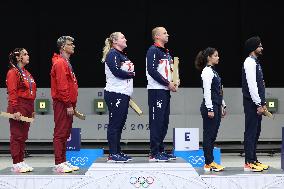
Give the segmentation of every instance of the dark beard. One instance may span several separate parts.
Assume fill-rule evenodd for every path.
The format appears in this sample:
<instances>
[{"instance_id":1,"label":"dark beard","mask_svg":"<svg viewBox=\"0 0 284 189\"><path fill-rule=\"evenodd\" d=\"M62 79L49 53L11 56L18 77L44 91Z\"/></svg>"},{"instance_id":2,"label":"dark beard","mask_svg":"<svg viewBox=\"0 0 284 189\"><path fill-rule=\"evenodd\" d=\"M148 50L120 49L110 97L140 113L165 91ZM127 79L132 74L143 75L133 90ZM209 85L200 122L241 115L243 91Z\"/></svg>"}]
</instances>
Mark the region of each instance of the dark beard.
<instances>
[{"instance_id":1,"label":"dark beard","mask_svg":"<svg viewBox=\"0 0 284 189\"><path fill-rule=\"evenodd\" d=\"M262 56L262 51L258 51L260 52L255 52L256 56L258 57Z\"/></svg>"}]
</instances>

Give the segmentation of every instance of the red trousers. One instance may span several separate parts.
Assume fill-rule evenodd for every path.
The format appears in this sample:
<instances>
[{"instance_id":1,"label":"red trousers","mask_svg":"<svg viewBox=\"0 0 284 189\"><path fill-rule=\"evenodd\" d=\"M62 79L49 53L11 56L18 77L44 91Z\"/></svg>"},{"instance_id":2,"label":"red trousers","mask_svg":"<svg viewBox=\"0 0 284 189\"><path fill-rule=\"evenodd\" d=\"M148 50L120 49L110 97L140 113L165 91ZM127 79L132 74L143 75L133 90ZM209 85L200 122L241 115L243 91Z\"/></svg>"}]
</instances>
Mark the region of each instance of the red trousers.
<instances>
[{"instance_id":1,"label":"red trousers","mask_svg":"<svg viewBox=\"0 0 284 189\"><path fill-rule=\"evenodd\" d=\"M69 137L71 132L73 120L73 116L71 116L67 115L67 107L65 103L61 101L55 100L53 100L54 118L55 125L54 132L53 144L54 148L55 162L56 165L62 163L66 161L66 148L67 140Z\"/></svg>"},{"instance_id":2,"label":"red trousers","mask_svg":"<svg viewBox=\"0 0 284 189\"><path fill-rule=\"evenodd\" d=\"M21 121L17 121L13 119L9 119L10 125L10 147L11 155L13 160L13 164L15 164L23 161L24 160L25 142L28 138L28 133L30 125L30 123ZM18 102L19 112L24 116L28 117L32 117L32 113L34 112L34 100L25 99L21 98L18 98ZM11 108L9 105L7 111L11 113L12 113Z\"/></svg>"}]
</instances>

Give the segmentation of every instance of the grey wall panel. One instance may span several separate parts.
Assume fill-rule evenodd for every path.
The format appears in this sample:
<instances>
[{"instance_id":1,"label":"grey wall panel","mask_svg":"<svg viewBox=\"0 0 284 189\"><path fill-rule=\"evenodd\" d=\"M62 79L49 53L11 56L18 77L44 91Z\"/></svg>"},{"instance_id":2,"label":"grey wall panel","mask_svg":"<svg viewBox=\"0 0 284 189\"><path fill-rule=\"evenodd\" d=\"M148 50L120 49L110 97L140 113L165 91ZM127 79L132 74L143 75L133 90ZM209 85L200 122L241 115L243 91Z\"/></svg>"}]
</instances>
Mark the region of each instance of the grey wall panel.
<instances>
[{"instance_id":1,"label":"grey wall panel","mask_svg":"<svg viewBox=\"0 0 284 189\"><path fill-rule=\"evenodd\" d=\"M226 103L228 113L231 114L243 114L243 103L242 90L239 88L233 88L235 89L229 88L230 89L225 88L224 91L224 99Z\"/></svg>"},{"instance_id":2,"label":"grey wall panel","mask_svg":"<svg viewBox=\"0 0 284 189\"><path fill-rule=\"evenodd\" d=\"M108 115L96 115L88 118L84 121L76 119L74 121L74 127L77 127L81 128L82 139L86 141L106 141L108 121ZM144 115L140 116L136 115L128 115L127 121L123 130L122 134L122 138L121 138L123 142L134 141L149 141L150 134L148 121L149 117L148 115ZM171 115L169 129L167 135L165 139L167 141L172 141L173 131L173 127L178 126L184 125L185 121L184 116L178 115Z\"/></svg>"},{"instance_id":3,"label":"grey wall panel","mask_svg":"<svg viewBox=\"0 0 284 189\"><path fill-rule=\"evenodd\" d=\"M8 119L5 119L0 117L0 141L9 141L10 133L9 127L10 128L9 124Z\"/></svg>"},{"instance_id":4,"label":"grey wall panel","mask_svg":"<svg viewBox=\"0 0 284 189\"><path fill-rule=\"evenodd\" d=\"M171 114L174 115L184 115L185 113L187 103L186 105L185 101L187 101L188 96L186 95L186 91L182 89L178 89L178 92L172 93L171 94Z\"/></svg>"},{"instance_id":5,"label":"grey wall panel","mask_svg":"<svg viewBox=\"0 0 284 189\"><path fill-rule=\"evenodd\" d=\"M39 141L50 141L53 137L54 122L53 121L53 115L36 115L35 120L31 125L30 127L29 134L29 139Z\"/></svg>"},{"instance_id":6,"label":"grey wall panel","mask_svg":"<svg viewBox=\"0 0 284 189\"><path fill-rule=\"evenodd\" d=\"M185 105L185 109L184 114L189 115L195 114L200 115L200 107L203 96L202 98L202 89L198 88L189 88L185 90L183 88L185 99L183 102Z\"/></svg>"},{"instance_id":7,"label":"grey wall panel","mask_svg":"<svg viewBox=\"0 0 284 189\"><path fill-rule=\"evenodd\" d=\"M221 120L221 124L219 130L217 138L217 141L243 141L244 123L244 117L243 115L235 114L228 114L226 117Z\"/></svg>"},{"instance_id":8,"label":"grey wall panel","mask_svg":"<svg viewBox=\"0 0 284 189\"><path fill-rule=\"evenodd\" d=\"M172 97L171 104L171 112L169 130L165 141L172 141L173 135L173 128L177 127L181 128L184 127L199 128L199 132L200 141L202 141L202 121L199 109L202 98L202 90L199 88L180 88L177 93L171 93ZM87 119L84 121L74 118L74 122L73 127L82 128L82 141L106 141L106 129L108 122L108 114L98 115L94 114L93 100L98 97L98 92L103 92L103 88L80 88L77 107L79 110L87 115ZM218 134L217 141L243 141L244 123L244 117L242 103L242 96L241 89L237 88L225 88L224 91L228 114L222 121L220 129ZM148 118L147 89L143 88L135 88L132 97L143 111L143 116L138 116L130 107L125 129L122 135L122 141L126 142L141 141L149 141ZM284 89L280 88L271 88L266 90L266 94L267 98L278 98L279 102L279 110L274 120L264 117L262 124L262 130L260 140L271 141L282 141L281 129L284 125L284 107L280 106L284 103ZM47 141L52 142L54 124L52 107L50 107L50 113L43 115L36 115L36 118L30 129L29 136L29 141ZM0 141L9 141L9 124L7 119L0 117ZM0 110L5 111L7 107L7 97L5 88L0 88ZM49 88L40 88L37 92L37 98L48 98L51 100Z\"/></svg>"}]
</instances>

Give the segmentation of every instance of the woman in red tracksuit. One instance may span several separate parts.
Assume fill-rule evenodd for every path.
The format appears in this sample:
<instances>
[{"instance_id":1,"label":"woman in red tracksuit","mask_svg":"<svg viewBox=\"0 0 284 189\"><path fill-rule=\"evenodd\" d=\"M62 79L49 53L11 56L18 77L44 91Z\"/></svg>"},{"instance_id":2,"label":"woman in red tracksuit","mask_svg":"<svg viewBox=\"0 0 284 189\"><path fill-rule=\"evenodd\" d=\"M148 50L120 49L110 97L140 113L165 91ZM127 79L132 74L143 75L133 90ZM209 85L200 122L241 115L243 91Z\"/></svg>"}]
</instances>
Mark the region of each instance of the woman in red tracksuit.
<instances>
[{"instance_id":1,"label":"woman in red tracksuit","mask_svg":"<svg viewBox=\"0 0 284 189\"><path fill-rule=\"evenodd\" d=\"M27 50L23 48L17 48L9 54L10 68L7 74L6 81L8 97L8 105L7 112L14 114L14 119L9 119L10 125L10 148L11 154L13 161L13 166L11 171L16 172L22 172L20 173L28 172L33 170L33 168L27 165L24 161L25 142L28 138L28 134L30 123L21 121L19 120L21 116L34 117L34 101L36 97L36 84L31 74L24 68L29 62L29 56Z\"/></svg>"}]
</instances>

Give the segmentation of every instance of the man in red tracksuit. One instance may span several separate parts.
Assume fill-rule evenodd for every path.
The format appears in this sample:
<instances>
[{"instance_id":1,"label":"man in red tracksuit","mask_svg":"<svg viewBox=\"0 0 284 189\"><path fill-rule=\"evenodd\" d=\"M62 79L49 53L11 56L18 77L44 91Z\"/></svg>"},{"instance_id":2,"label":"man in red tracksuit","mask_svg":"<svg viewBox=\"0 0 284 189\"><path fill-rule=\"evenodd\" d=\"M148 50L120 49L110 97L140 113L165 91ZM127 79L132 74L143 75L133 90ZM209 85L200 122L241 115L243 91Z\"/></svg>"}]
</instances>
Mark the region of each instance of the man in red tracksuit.
<instances>
[{"instance_id":1,"label":"man in red tracksuit","mask_svg":"<svg viewBox=\"0 0 284 189\"><path fill-rule=\"evenodd\" d=\"M29 55L26 49L22 48L16 48L11 52L9 56L9 60L10 68L7 74L6 80L8 99L8 105L7 112L14 114L14 119L9 119L10 125L10 148L11 154L13 161L13 165L11 171L23 173L33 171L33 168L27 164L24 160L25 142L28 138L28 134L30 125L28 122L20 121L20 116L34 117L34 101L36 97L36 84L32 76L25 68L26 65L29 64Z\"/></svg>"},{"instance_id":2,"label":"man in red tracksuit","mask_svg":"<svg viewBox=\"0 0 284 189\"><path fill-rule=\"evenodd\" d=\"M62 173L63 172L70 172L75 171L79 169L79 167L71 165L69 162L66 162L66 144L71 132L72 127L74 110L76 106L78 91L77 79L76 78L69 60L70 57L74 52L75 45L73 44L74 38L67 36L61 36L57 41L57 45L61 54L54 53L52 58L51 81L51 95L53 100L54 118L55 126L54 131L53 146L54 144L55 164L54 171Z\"/></svg>"}]
</instances>

